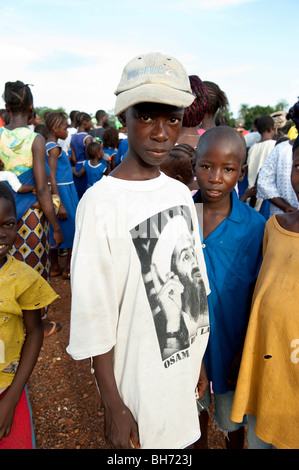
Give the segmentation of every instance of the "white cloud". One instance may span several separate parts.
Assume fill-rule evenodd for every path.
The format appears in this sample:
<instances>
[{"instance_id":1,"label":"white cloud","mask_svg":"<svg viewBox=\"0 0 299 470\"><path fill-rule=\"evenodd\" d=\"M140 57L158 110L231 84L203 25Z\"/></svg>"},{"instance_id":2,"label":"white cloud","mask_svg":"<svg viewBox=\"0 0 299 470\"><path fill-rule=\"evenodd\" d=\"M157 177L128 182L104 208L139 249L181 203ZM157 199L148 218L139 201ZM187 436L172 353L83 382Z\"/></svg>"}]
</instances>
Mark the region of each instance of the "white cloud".
<instances>
[{"instance_id":1,"label":"white cloud","mask_svg":"<svg viewBox=\"0 0 299 470\"><path fill-rule=\"evenodd\" d=\"M6 81L20 80L34 85L32 89L35 106L48 106L54 108L61 106L68 112L75 109L92 113L101 108L107 110L113 109L115 101L114 92L116 88L125 64L133 57L147 49L134 44L126 44L106 42L102 40L94 40L91 45L91 40L79 38L68 38L56 36L49 37L45 35L40 37L39 41L32 41L31 32L26 35L9 42L2 52L2 59L6 66L0 76L0 95L2 95ZM63 52L73 56L73 62L60 69L55 67L55 53L61 54ZM3 44L5 38L0 36L0 40ZM53 67L49 67L49 61L52 61Z\"/></svg>"}]
</instances>

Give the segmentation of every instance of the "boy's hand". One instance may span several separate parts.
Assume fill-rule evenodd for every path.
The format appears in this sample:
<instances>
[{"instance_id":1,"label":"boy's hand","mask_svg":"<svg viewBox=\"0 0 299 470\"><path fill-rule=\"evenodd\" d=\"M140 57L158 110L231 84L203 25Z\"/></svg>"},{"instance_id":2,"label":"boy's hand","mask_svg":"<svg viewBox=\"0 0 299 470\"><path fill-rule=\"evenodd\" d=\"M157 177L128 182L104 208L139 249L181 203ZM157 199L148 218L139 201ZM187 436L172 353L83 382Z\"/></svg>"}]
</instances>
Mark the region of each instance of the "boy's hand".
<instances>
[{"instance_id":1,"label":"boy's hand","mask_svg":"<svg viewBox=\"0 0 299 470\"><path fill-rule=\"evenodd\" d=\"M112 447L116 449L126 449L139 448L139 440L137 423L134 419L132 414L129 409L124 405L121 410L118 410L113 412L109 409L105 409L105 436L107 440Z\"/></svg>"}]
</instances>

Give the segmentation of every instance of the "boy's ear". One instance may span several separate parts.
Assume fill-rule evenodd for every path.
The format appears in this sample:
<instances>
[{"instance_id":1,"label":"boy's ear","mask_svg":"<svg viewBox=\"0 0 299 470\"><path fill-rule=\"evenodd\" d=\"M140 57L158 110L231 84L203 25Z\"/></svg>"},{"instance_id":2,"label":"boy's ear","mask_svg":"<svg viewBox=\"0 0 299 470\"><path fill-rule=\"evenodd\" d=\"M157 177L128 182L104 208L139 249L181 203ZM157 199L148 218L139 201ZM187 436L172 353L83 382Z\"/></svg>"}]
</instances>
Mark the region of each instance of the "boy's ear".
<instances>
[{"instance_id":1,"label":"boy's ear","mask_svg":"<svg viewBox=\"0 0 299 470\"><path fill-rule=\"evenodd\" d=\"M248 165L244 163L241 168L240 174L238 180L238 182L242 182L244 178L248 168Z\"/></svg>"},{"instance_id":2,"label":"boy's ear","mask_svg":"<svg viewBox=\"0 0 299 470\"><path fill-rule=\"evenodd\" d=\"M176 174L175 179L181 182L182 183L183 183L183 179L181 175L177 175Z\"/></svg>"}]
</instances>

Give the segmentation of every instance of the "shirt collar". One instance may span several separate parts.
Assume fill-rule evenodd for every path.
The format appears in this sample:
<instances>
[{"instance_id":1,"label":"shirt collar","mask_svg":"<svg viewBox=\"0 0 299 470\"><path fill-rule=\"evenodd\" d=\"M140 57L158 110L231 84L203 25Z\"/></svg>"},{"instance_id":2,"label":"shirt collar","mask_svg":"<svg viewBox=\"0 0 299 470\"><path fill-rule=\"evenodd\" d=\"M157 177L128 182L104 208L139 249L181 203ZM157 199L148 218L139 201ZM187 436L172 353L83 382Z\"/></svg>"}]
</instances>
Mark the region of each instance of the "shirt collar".
<instances>
[{"instance_id":1,"label":"shirt collar","mask_svg":"<svg viewBox=\"0 0 299 470\"><path fill-rule=\"evenodd\" d=\"M232 221L236 223L240 223L241 221L240 206L240 202L237 193L235 189L234 188L231 194L232 202L232 209L228 217L227 218ZM200 190L198 190L193 196L194 203L196 203L200 202Z\"/></svg>"}]
</instances>

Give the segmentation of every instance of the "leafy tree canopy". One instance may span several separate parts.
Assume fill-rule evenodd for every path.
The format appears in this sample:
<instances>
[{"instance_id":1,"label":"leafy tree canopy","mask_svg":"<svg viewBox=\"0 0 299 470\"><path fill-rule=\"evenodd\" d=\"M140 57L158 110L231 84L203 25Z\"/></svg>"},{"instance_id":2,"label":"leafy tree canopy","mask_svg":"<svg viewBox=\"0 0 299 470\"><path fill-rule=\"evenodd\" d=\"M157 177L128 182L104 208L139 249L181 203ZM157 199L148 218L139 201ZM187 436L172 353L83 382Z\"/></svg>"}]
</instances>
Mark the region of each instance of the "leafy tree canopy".
<instances>
[{"instance_id":1,"label":"leafy tree canopy","mask_svg":"<svg viewBox=\"0 0 299 470\"><path fill-rule=\"evenodd\" d=\"M45 107L35 107L34 109L36 113L36 114L40 116L43 122L44 122L44 117L45 113L50 112L65 112L65 109L62 107L60 107L56 109L51 108L47 107L43 106Z\"/></svg>"},{"instance_id":2,"label":"leafy tree canopy","mask_svg":"<svg viewBox=\"0 0 299 470\"><path fill-rule=\"evenodd\" d=\"M273 106L269 106L271 105L265 106L256 105L251 107L247 104L241 104L239 112L239 117L244 119L245 124L244 125L244 129L250 130L253 123L254 123L255 119L260 117L264 115L269 115L277 111L288 111L289 107L287 102L282 101Z\"/></svg>"}]
</instances>

